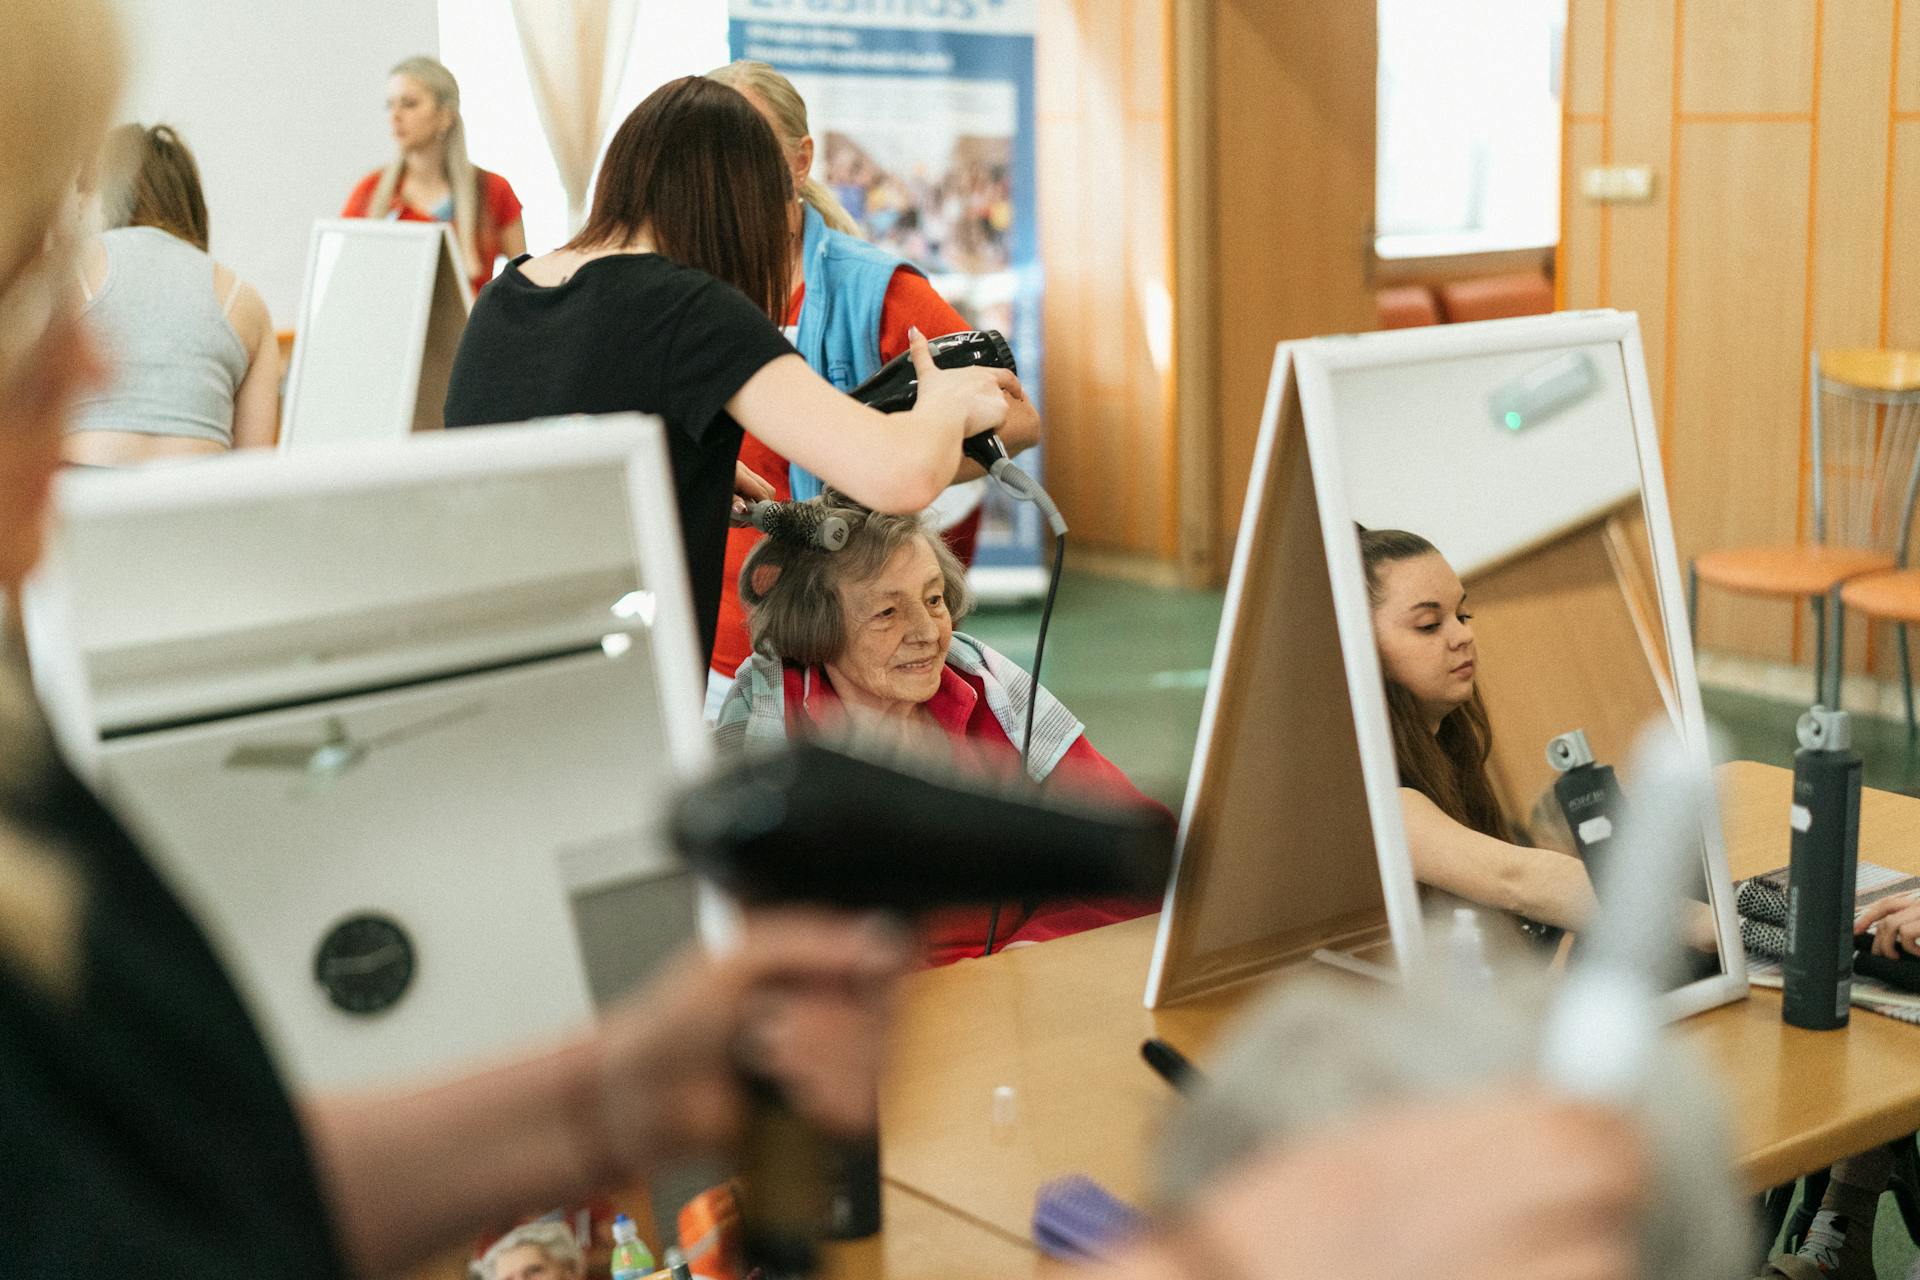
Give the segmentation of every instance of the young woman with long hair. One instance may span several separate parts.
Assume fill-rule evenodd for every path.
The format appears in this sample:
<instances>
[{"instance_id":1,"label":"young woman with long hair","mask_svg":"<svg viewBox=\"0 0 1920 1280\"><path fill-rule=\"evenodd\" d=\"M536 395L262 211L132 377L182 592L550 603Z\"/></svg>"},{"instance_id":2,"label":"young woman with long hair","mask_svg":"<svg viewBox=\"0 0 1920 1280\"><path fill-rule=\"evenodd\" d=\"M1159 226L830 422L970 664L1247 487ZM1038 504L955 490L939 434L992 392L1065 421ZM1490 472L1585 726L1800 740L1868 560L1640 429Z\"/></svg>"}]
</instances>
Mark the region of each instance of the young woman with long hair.
<instances>
[{"instance_id":1,"label":"young woman with long hair","mask_svg":"<svg viewBox=\"0 0 1920 1280\"><path fill-rule=\"evenodd\" d=\"M1416 879L1423 885L1542 924L1578 930L1597 905L1584 864L1558 852L1519 845L1485 770L1492 746L1491 727L1476 684L1477 659L1464 586L1440 552L1426 538L1401 530L1360 530L1359 538L1401 786L1403 815Z\"/></svg>"},{"instance_id":2,"label":"young woman with long hair","mask_svg":"<svg viewBox=\"0 0 1920 1280\"><path fill-rule=\"evenodd\" d=\"M966 329L971 326L912 264L863 240L856 222L827 187L811 176L815 150L805 102L790 80L766 62L741 59L708 73L708 78L737 89L770 125L781 145L796 195L787 205L790 302L782 322L808 366L842 390L850 390L908 347L908 333L915 328L931 337ZM761 535L749 528L730 534L723 573L720 619L709 674L709 716L715 715L736 673L752 652L745 613L732 587ZM750 432L742 442L740 462L765 481L778 499L818 497L820 480ZM978 494L952 493L931 513L962 563L970 563L980 520ZM1039 415L1015 377L1002 382L1010 399L1008 417L999 434L1009 450L1016 453L1039 440Z\"/></svg>"},{"instance_id":3,"label":"young woman with long hair","mask_svg":"<svg viewBox=\"0 0 1920 1280\"><path fill-rule=\"evenodd\" d=\"M166 125L126 124L111 131L92 171L101 232L79 251L78 273L83 312L112 372L108 382L80 400L62 447L68 462L99 466L127 466L275 444L278 432L280 359L269 311L257 291L208 254L210 223L197 164L178 132Z\"/></svg>"},{"instance_id":4,"label":"young woman with long hair","mask_svg":"<svg viewBox=\"0 0 1920 1280\"><path fill-rule=\"evenodd\" d=\"M365 176L355 187L342 210L342 216L451 223L467 276L476 294L493 276L496 257L512 258L527 252L520 203L504 176L474 166L469 158L457 82L450 70L433 58L417 55L398 64L390 72L386 105L398 153L388 165Z\"/></svg>"},{"instance_id":5,"label":"young woman with long hair","mask_svg":"<svg viewBox=\"0 0 1920 1280\"><path fill-rule=\"evenodd\" d=\"M778 328L791 294L787 207L793 198L791 177L771 128L738 91L697 76L663 85L638 106L614 135L600 169L589 219L574 240L550 254L515 260L477 302L452 371L446 407L448 427L510 422L568 413L657 412L666 422L703 661L710 657L722 587L722 564L733 494L768 497L765 485L741 475L737 460L743 427L875 511L902 512L924 508L960 470L962 437L1002 425L1009 413L1003 371L936 369L917 335L913 347L921 378L918 404L906 414L884 415L856 403L810 370Z\"/></svg>"}]
</instances>

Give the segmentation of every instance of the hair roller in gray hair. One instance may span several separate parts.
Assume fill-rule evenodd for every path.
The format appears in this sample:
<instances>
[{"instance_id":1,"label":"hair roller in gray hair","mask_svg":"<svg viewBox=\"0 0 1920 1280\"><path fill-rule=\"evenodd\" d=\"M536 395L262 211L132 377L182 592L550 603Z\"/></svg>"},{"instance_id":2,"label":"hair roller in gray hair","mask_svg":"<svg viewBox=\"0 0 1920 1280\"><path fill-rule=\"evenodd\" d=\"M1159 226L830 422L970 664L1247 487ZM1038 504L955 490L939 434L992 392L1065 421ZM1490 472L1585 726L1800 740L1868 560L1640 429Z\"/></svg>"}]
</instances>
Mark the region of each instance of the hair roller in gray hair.
<instances>
[{"instance_id":1,"label":"hair roller in gray hair","mask_svg":"<svg viewBox=\"0 0 1920 1280\"><path fill-rule=\"evenodd\" d=\"M844 547L850 535L853 513L813 503L780 502L768 500L754 503L748 508L747 519L751 526L778 541L833 552Z\"/></svg>"}]
</instances>

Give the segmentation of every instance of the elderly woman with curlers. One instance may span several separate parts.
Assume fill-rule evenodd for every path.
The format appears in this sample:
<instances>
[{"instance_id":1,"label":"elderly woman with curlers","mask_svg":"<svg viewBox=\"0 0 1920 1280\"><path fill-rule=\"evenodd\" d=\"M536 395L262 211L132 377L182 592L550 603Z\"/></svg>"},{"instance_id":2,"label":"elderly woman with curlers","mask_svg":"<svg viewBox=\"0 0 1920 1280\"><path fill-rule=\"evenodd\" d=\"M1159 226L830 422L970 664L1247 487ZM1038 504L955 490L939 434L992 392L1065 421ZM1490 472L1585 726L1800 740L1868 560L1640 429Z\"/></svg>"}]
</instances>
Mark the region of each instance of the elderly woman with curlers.
<instances>
[{"instance_id":1,"label":"elderly woman with curlers","mask_svg":"<svg viewBox=\"0 0 1920 1280\"><path fill-rule=\"evenodd\" d=\"M802 734L852 735L866 741L930 752L960 769L993 774L1025 771L1033 782L1107 804L1156 805L1088 740L1082 722L1017 664L954 626L971 606L964 570L946 542L919 515L867 512L831 491L794 509L801 513L837 512L850 528L843 547L830 551L801 536L766 537L747 559L739 586L755 648L721 707L717 730L722 744L774 744ZM947 913L930 931L929 960L937 964L1129 919L1158 909L1157 900L1110 900L1003 905L989 910ZM1027 741L1027 709L1032 699L1032 742ZM805 516L781 525L804 530Z\"/></svg>"}]
</instances>

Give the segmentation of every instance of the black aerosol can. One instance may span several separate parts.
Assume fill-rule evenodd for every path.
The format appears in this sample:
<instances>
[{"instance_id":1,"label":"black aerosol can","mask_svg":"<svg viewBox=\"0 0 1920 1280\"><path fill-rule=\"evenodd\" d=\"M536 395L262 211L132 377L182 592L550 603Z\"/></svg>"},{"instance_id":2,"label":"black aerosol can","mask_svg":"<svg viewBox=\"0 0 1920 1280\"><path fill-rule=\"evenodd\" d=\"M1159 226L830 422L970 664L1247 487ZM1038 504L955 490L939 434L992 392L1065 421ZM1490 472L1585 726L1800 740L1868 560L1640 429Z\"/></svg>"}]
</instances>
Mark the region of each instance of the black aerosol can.
<instances>
[{"instance_id":1,"label":"black aerosol can","mask_svg":"<svg viewBox=\"0 0 1920 1280\"><path fill-rule=\"evenodd\" d=\"M1816 706L1801 717L1796 730L1801 749L1795 753L1784 975L1783 1019L1789 1025L1815 1030L1836 1029L1848 1023L1853 954L1852 927L1855 911L1862 762L1852 748L1848 713Z\"/></svg>"},{"instance_id":2,"label":"black aerosol can","mask_svg":"<svg viewBox=\"0 0 1920 1280\"><path fill-rule=\"evenodd\" d=\"M1552 791L1573 837L1579 856L1586 865L1590 880L1598 877L1617 823L1621 820L1622 796L1612 767L1597 762L1583 729L1576 729L1549 740L1546 753L1549 764L1560 774Z\"/></svg>"}]
</instances>

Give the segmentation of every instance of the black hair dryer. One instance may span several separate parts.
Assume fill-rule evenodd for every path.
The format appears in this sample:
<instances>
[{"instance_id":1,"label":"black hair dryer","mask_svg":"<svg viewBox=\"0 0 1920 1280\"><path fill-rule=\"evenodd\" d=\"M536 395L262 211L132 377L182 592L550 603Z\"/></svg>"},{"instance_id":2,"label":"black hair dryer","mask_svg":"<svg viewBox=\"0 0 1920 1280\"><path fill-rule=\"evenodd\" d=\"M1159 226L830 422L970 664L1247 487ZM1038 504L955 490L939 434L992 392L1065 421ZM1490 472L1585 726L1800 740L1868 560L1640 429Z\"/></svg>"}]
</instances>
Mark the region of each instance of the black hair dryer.
<instances>
[{"instance_id":1,"label":"black hair dryer","mask_svg":"<svg viewBox=\"0 0 1920 1280\"><path fill-rule=\"evenodd\" d=\"M907 916L958 905L1105 894L1159 895L1170 876L1174 828L1162 811L1141 807L1106 809L1063 803L1028 784L944 781L836 752L812 742L745 757L680 795L669 828L690 865L743 903L813 903L857 910L876 908ZM827 1142L798 1119L773 1084L749 1077L753 1114L743 1155L748 1194L741 1209L746 1260L776 1280L812 1273L820 1237L858 1238L881 1228L878 1141Z\"/></svg>"},{"instance_id":2,"label":"black hair dryer","mask_svg":"<svg viewBox=\"0 0 1920 1280\"><path fill-rule=\"evenodd\" d=\"M1011 497L1036 504L1056 536L1064 536L1068 529L1056 505L1032 476L1015 466L996 432L988 431L969 436L962 443L963 454L979 464ZM998 330L956 332L927 340L935 365L947 369L977 366L1018 371L1010 345ZM910 351L899 354L849 393L855 399L885 414L911 409L917 400L919 379Z\"/></svg>"},{"instance_id":3,"label":"black hair dryer","mask_svg":"<svg viewBox=\"0 0 1920 1280\"><path fill-rule=\"evenodd\" d=\"M1583 729L1576 729L1549 740L1546 759L1559 775L1552 790L1573 837L1578 854L1587 866L1590 878L1597 878L1615 828L1621 818L1622 796L1612 767L1598 763Z\"/></svg>"}]
</instances>

